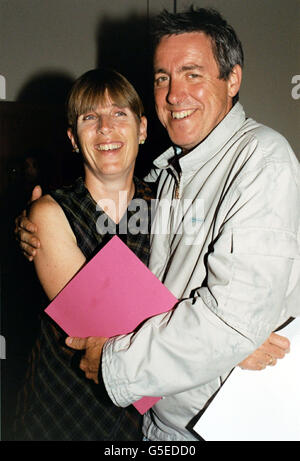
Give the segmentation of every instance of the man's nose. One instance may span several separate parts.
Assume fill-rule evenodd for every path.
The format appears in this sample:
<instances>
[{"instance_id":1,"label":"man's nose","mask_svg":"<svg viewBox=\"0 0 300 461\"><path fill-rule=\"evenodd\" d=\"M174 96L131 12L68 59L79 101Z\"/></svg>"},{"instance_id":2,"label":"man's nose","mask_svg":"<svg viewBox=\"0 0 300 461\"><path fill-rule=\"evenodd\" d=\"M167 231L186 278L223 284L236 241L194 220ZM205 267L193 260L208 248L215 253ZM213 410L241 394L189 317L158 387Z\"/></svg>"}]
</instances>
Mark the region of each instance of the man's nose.
<instances>
[{"instance_id":1,"label":"man's nose","mask_svg":"<svg viewBox=\"0 0 300 461\"><path fill-rule=\"evenodd\" d=\"M171 79L169 85L167 97L167 100L169 104L176 105L180 104L184 99L185 95L185 91L183 86L181 82L180 82L176 79Z\"/></svg>"},{"instance_id":2,"label":"man's nose","mask_svg":"<svg viewBox=\"0 0 300 461\"><path fill-rule=\"evenodd\" d=\"M107 134L112 130L113 124L110 116L102 115L104 116L102 116L98 118L97 127L97 133L106 134Z\"/></svg>"}]
</instances>

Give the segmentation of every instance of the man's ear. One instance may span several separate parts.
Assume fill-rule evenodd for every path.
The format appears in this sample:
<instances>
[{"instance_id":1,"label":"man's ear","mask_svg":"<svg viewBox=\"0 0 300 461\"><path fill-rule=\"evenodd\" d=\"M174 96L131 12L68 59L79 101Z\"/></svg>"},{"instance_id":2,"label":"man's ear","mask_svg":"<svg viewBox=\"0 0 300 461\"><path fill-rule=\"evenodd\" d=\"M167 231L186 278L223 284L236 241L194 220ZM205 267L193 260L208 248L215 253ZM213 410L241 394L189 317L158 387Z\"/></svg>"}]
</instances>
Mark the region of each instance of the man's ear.
<instances>
[{"instance_id":1,"label":"man's ear","mask_svg":"<svg viewBox=\"0 0 300 461\"><path fill-rule=\"evenodd\" d=\"M242 70L241 66L237 64L233 68L228 78L228 94L232 99L239 92L242 80Z\"/></svg>"}]
</instances>

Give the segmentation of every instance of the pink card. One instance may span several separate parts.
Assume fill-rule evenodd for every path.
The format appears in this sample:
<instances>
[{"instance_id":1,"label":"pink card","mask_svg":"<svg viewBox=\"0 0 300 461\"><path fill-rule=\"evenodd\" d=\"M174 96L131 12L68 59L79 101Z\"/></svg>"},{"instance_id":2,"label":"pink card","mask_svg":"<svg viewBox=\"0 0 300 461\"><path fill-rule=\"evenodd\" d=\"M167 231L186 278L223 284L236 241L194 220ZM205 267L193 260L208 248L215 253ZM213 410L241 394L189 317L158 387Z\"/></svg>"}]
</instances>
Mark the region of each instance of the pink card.
<instances>
[{"instance_id":1,"label":"pink card","mask_svg":"<svg viewBox=\"0 0 300 461\"><path fill-rule=\"evenodd\" d=\"M131 332L142 322L150 317L170 310L178 301L175 297L123 242L118 236L114 236L96 255L66 286L49 305L45 311L69 336L85 337L92 336L101 336L110 337ZM142 415L161 398L157 397L144 397L133 404Z\"/></svg>"}]
</instances>

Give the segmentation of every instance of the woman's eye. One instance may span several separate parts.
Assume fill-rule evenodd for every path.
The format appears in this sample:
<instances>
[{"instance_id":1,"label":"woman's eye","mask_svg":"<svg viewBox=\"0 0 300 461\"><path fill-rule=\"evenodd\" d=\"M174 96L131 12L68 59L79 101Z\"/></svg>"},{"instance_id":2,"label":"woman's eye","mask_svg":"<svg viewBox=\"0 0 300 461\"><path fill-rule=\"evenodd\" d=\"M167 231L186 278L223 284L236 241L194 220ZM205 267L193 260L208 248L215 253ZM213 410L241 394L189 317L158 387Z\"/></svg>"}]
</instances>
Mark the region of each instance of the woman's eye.
<instances>
[{"instance_id":1,"label":"woman's eye","mask_svg":"<svg viewBox=\"0 0 300 461\"><path fill-rule=\"evenodd\" d=\"M83 115L82 119L85 120L94 120L96 116L93 114L86 114L84 115Z\"/></svg>"},{"instance_id":2,"label":"woman's eye","mask_svg":"<svg viewBox=\"0 0 300 461\"><path fill-rule=\"evenodd\" d=\"M127 115L126 112L119 110L121 111L118 111L114 114L118 117L125 116Z\"/></svg>"}]
</instances>

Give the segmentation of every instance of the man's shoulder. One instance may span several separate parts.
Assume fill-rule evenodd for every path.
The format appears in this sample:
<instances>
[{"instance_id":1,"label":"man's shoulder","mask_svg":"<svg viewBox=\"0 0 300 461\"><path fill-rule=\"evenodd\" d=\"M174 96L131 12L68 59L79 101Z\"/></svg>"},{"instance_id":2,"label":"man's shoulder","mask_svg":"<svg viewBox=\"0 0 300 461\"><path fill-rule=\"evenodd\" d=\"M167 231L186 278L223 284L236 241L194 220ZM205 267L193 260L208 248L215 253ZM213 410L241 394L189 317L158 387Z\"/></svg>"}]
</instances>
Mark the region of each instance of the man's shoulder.
<instances>
[{"instance_id":1,"label":"man's shoulder","mask_svg":"<svg viewBox=\"0 0 300 461\"><path fill-rule=\"evenodd\" d=\"M270 143L275 145L279 145L287 147L289 146L289 144L286 138L280 133L274 129L270 127L260 123L255 123L255 125L252 131L251 130L251 135L256 138L259 142L261 146L266 148L270 147Z\"/></svg>"},{"instance_id":2,"label":"man's shoulder","mask_svg":"<svg viewBox=\"0 0 300 461\"><path fill-rule=\"evenodd\" d=\"M247 119L242 129L242 134L241 139L246 146L251 147L251 151L258 161L269 162L288 162L288 163L297 161L296 157L287 139L280 133L272 128L257 122L251 119Z\"/></svg>"}]
</instances>

